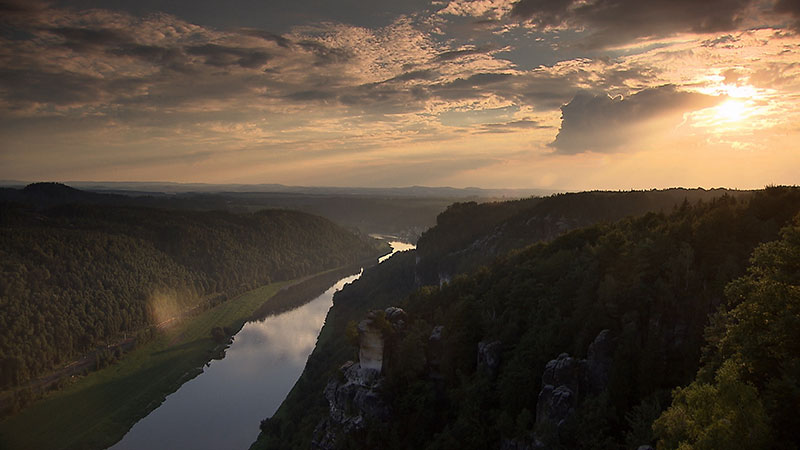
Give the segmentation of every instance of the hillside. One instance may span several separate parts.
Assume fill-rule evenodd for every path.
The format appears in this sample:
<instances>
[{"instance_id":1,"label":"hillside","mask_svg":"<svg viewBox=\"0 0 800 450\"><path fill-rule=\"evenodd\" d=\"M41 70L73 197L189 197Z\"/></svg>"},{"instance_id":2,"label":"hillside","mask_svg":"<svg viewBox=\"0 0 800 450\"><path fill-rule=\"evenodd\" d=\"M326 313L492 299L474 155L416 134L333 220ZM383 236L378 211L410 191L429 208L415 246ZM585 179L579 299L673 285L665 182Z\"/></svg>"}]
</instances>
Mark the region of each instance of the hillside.
<instances>
[{"instance_id":1,"label":"hillside","mask_svg":"<svg viewBox=\"0 0 800 450\"><path fill-rule=\"evenodd\" d=\"M441 283L460 279L458 275L472 272L510 250L550 239L571 229L600 222L609 223L629 215L643 214L649 211L664 212L647 217L661 217L674 211L692 209L691 203L705 199L704 205L696 208L710 208L709 204L737 204L737 196L744 204L753 193L739 192L688 190L669 190L625 193L591 192L489 204L466 203L453 205L438 217L436 226L421 237L416 251L400 255L366 272L363 277L337 295L317 345L300 380L273 419L265 422L262 435L252 448L307 448L314 430L328 413L328 404L321 394L328 380L346 360L354 358L353 350L345 337L344 330L349 322L363 319L367 311L402 304L409 294L423 286L437 286ZM552 276L579 270L568 265L578 263L562 253L563 266L553 270ZM457 308L445 301L438 309L437 318ZM723 266L713 268L731 276L736 269ZM465 354L474 361L476 349L470 347ZM770 236L777 235L778 225L770 225ZM435 288L425 287L418 292L436 292ZM746 256L755 243L741 252ZM431 326L436 322L430 318L424 318ZM489 312L497 317L501 311ZM538 355L541 360L551 355Z\"/></svg>"},{"instance_id":2,"label":"hillside","mask_svg":"<svg viewBox=\"0 0 800 450\"><path fill-rule=\"evenodd\" d=\"M436 216L454 202L475 201L483 202L505 197L516 198L526 195L526 191L436 188L417 187L385 189L371 188L308 188L273 185L232 185L117 183L76 183L69 184L77 189L55 183L35 183L20 189L0 188L0 201L19 202L43 208L72 203L95 204L203 211L253 212L264 209L285 209L299 211L324 217L344 227L358 230L364 234L378 234L399 236L412 243L426 230L436 224Z\"/></svg>"},{"instance_id":3,"label":"hillside","mask_svg":"<svg viewBox=\"0 0 800 450\"><path fill-rule=\"evenodd\" d=\"M677 448L680 441L706 443L696 448L732 448L708 443L756 442L751 448L790 448L797 424L785 412L786 404L797 404L796 340L790 324L796 322L796 304L786 300L788 294L768 299L749 278L730 284L745 273L753 250L761 243L779 239L779 230L800 213L800 190L772 188L741 202L729 197L693 206L684 206L669 214L651 214L615 223L584 228L509 255L472 274L456 277L445 286L421 289L398 304L406 311L405 328L386 331L382 384L374 390L385 404L386 421L358 403L344 417L363 416L365 426L349 428L332 417L312 434L322 447L366 448L381 443L383 448L639 448L667 435L663 448ZM751 414L761 421L738 429L731 418L724 439L714 435L722 425L706 418L711 414L722 423L738 411L736 400L707 393L716 369L718 390L730 389L721 357L749 364L738 371L739 392L748 393L748 386L761 387L747 396L765 406ZM720 333L712 333L711 372L678 397L670 415L659 422L666 431L654 436L651 425L669 403L671 389L692 382L700 364L706 326L720 307L724 312L734 307ZM772 279L795 280L797 247L788 247L779 265L788 275L771 275ZM754 261L761 266L775 267L759 248ZM756 291L759 307L747 304L748 292ZM720 402L732 415L703 402ZM796 243L796 230L784 233ZM757 276L765 271L757 267L749 270ZM769 317L779 324L773 334ZM766 317L748 317L765 310ZM739 423L747 423L748 416L738 416ZM765 249L781 249L781 244L772 244ZM787 306L770 305L779 299Z\"/></svg>"},{"instance_id":4,"label":"hillside","mask_svg":"<svg viewBox=\"0 0 800 450\"><path fill-rule=\"evenodd\" d=\"M375 240L354 234L322 218L303 213L281 210L266 210L242 215L218 211L198 212L97 204L92 200L108 198L100 194L83 193L57 184L25 188L24 195L38 197L37 205L17 202L0 204L0 260L3 266L0 275L0 361L2 368L1 388L16 386L69 361L98 346L115 343L131 336L146 338L152 328L189 309L216 304L255 287L275 281L287 280L360 261L380 254ZM58 205L46 208L47 199L55 199ZM61 197L69 197L75 201L64 204ZM80 198L91 202L76 203Z\"/></svg>"}]
</instances>

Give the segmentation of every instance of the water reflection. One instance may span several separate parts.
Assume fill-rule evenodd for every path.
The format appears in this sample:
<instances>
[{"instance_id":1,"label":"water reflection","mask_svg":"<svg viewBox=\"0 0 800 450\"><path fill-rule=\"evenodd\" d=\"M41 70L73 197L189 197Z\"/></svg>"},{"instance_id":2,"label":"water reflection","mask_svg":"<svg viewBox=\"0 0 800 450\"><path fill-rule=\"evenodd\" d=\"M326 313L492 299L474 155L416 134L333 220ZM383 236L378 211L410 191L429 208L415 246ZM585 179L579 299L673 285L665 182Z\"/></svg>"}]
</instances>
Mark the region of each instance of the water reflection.
<instances>
[{"instance_id":1,"label":"water reflection","mask_svg":"<svg viewBox=\"0 0 800 450\"><path fill-rule=\"evenodd\" d=\"M217 450L246 448L257 438L260 420L273 414L294 384L302 371L332 302L333 293L361 275L354 275L342 279L314 300L294 310L257 322L247 323L236 336L234 344L228 349L224 359L212 361L203 374L186 383L176 392L167 397L162 405L136 424L122 440L110 448L114 450L165 449L180 449L184 448Z\"/></svg>"},{"instance_id":2,"label":"water reflection","mask_svg":"<svg viewBox=\"0 0 800 450\"><path fill-rule=\"evenodd\" d=\"M398 241L388 241L392 248L392 252L379 258L378 261L380 263L391 257L394 253L414 249L415 245L404 242Z\"/></svg>"}]
</instances>

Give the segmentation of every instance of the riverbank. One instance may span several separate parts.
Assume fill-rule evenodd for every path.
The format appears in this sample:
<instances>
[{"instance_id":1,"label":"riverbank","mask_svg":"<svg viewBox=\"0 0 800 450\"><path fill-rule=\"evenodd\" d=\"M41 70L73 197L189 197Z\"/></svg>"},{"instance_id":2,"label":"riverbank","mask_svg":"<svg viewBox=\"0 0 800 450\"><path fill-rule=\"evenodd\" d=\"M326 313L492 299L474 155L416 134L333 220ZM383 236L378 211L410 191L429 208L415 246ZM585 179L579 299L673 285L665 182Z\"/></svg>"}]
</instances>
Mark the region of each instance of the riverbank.
<instances>
[{"instance_id":1,"label":"riverbank","mask_svg":"<svg viewBox=\"0 0 800 450\"><path fill-rule=\"evenodd\" d=\"M225 346L216 343L211 337L211 328L226 327L234 333L266 302L283 289L306 280L299 279L263 286L182 321L164 330L153 340L132 351L116 364L76 379L64 389L49 394L17 414L0 423L0 449L30 450L57 449L103 449L115 443L139 420L161 404L165 397L202 372L202 367L211 359L222 352Z\"/></svg>"},{"instance_id":2,"label":"riverbank","mask_svg":"<svg viewBox=\"0 0 800 450\"><path fill-rule=\"evenodd\" d=\"M371 260L361 264L357 264L336 269L311 276L306 278L301 282L284 287L267 302L263 303L250 317L248 321L261 321L270 316L280 314L298 307L311 299L316 297L324 292L338 280L351 275L357 275L361 270L375 265L377 260Z\"/></svg>"}]
</instances>

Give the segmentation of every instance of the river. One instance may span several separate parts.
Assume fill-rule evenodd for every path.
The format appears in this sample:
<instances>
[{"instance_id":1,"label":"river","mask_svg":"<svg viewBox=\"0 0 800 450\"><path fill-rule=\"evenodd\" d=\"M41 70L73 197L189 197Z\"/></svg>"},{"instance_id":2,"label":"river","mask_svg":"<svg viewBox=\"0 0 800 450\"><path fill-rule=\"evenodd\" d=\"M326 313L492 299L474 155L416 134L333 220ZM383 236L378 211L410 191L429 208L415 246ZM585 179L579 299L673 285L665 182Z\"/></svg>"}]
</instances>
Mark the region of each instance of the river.
<instances>
[{"instance_id":1,"label":"river","mask_svg":"<svg viewBox=\"0 0 800 450\"><path fill-rule=\"evenodd\" d=\"M334 293L358 278L358 274L341 278L323 293L300 307L259 321L247 323L239 332L221 360L212 360L202 374L187 382L165 399L164 403L134 425L121 441L108 450L136 450L181 449L206 450L246 449L256 440L261 420L274 414L299 377L313 348L328 311L331 306ZM392 241L392 253L415 248L410 244ZM378 260L382 262L391 255L385 255Z\"/></svg>"}]
</instances>

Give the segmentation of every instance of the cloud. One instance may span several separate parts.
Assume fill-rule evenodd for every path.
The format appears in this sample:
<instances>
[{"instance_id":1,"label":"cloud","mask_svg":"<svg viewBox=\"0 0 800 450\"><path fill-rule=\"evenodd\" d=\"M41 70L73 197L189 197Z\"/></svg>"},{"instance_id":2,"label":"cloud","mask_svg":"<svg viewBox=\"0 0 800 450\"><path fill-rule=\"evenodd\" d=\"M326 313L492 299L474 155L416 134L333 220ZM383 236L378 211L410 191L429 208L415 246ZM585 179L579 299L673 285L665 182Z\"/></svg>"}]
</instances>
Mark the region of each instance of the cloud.
<instances>
[{"instance_id":1,"label":"cloud","mask_svg":"<svg viewBox=\"0 0 800 450\"><path fill-rule=\"evenodd\" d=\"M473 159L501 162L503 158L547 157L548 145L557 154L622 151L622 139L660 132L649 125L656 122L672 129L684 113L717 98L687 92L724 93L724 84L763 90L775 124L795 118L778 118L783 111L796 110L793 97L800 88L800 64L796 63L797 36L789 31L765 27L672 39L610 51L567 48L564 41L594 42L596 46L693 29L702 30L742 26L729 1L711 0L725 20L699 22L688 13L714 18L704 7L677 2L686 12L667 12L664 0L655 0L654 14L668 14L669 28L650 26L653 19L630 0L582 2L518 2L512 18L513 0L455 0L432 5L433 12L393 18L384 26L369 27L333 22L294 23L278 33L239 22L228 28L212 28L166 14L136 15L99 9L85 10L52 8L28 2L0 3L0 115L6 147L23 151L38 146L42 155L65 148L66 140L87 162L109 148L107 160L129 161L121 149L139 152L148 166L176 151L217 153L219 162L235 149L268 167L280 158L288 158L285 166L309 164L328 170L327 160L336 157L346 166L357 153L360 163L374 163L397 152L448 152L448 162L473 154ZM792 17L792 3L781 2L780 24ZM362 168L351 173L361 178L371 170ZM478 21L490 25L489 30L472 26ZM604 5L593 17L587 11ZM29 174L38 170L31 162ZM625 4L633 10L618 11Z\"/></svg>"},{"instance_id":2,"label":"cloud","mask_svg":"<svg viewBox=\"0 0 800 450\"><path fill-rule=\"evenodd\" d=\"M567 104L562 107L562 123L556 139L550 144L558 153L573 154L590 151L597 152L612 152L622 150L624 146L634 143L638 134L645 134L652 131L647 125L657 120L664 120L673 126L678 123L684 113L709 107L722 102L722 98L697 93L681 91L674 86L668 85L641 91L626 98L603 95L595 95L585 92L579 93ZM669 127L659 126L659 130L668 131Z\"/></svg>"},{"instance_id":3,"label":"cloud","mask_svg":"<svg viewBox=\"0 0 800 450\"><path fill-rule=\"evenodd\" d=\"M733 48L734 46L740 39L736 37L731 34L727 34L711 39L705 40L701 42L701 46L705 47L714 48Z\"/></svg>"},{"instance_id":4,"label":"cloud","mask_svg":"<svg viewBox=\"0 0 800 450\"><path fill-rule=\"evenodd\" d=\"M527 119L518 120L502 123L495 123L483 124L477 133L481 134L490 133L512 133L526 130L549 129L552 127L545 125L543 125L538 121Z\"/></svg>"},{"instance_id":5,"label":"cloud","mask_svg":"<svg viewBox=\"0 0 800 450\"><path fill-rule=\"evenodd\" d=\"M556 26L562 24L567 18L568 10L573 1L571 0L547 0L543 1L525 0L520 0L514 4L510 12L511 16L517 18L526 19L539 26Z\"/></svg>"},{"instance_id":6,"label":"cloud","mask_svg":"<svg viewBox=\"0 0 800 450\"><path fill-rule=\"evenodd\" d=\"M440 15L464 16L482 18L486 20L498 19L511 11L513 4L513 0L451 0L446 7L437 12Z\"/></svg>"},{"instance_id":7,"label":"cloud","mask_svg":"<svg viewBox=\"0 0 800 450\"><path fill-rule=\"evenodd\" d=\"M9 67L0 69L0 94L7 101L18 104L17 107L23 107L32 103L48 104L57 106L94 104L108 99L103 90L106 84L103 80L82 74L70 73L53 73L24 70Z\"/></svg>"},{"instance_id":8,"label":"cloud","mask_svg":"<svg viewBox=\"0 0 800 450\"><path fill-rule=\"evenodd\" d=\"M48 4L46 2L38 0L0 0L0 11L5 15L23 15L36 14L48 8Z\"/></svg>"},{"instance_id":9,"label":"cloud","mask_svg":"<svg viewBox=\"0 0 800 450\"><path fill-rule=\"evenodd\" d=\"M436 79L439 75L435 70L429 69L422 69L403 73L392 78L386 81L389 82L400 82L422 80L431 80Z\"/></svg>"},{"instance_id":10,"label":"cloud","mask_svg":"<svg viewBox=\"0 0 800 450\"><path fill-rule=\"evenodd\" d=\"M354 55L345 48L330 47L320 42L312 40L302 40L296 44L303 49L310 52L316 56L315 65L320 66L337 63L345 63Z\"/></svg>"},{"instance_id":11,"label":"cloud","mask_svg":"<svg viewBox=\"0 0 800 450\"><path fill-rule=\"evenodd\" d=\"M249 28L244 28L239 30L243 34L260 38L269 41L273 42L284 48L289 48L293 44L292 41L278 34L274 33L264 30Z\"/></svg>"},{"instance_id":12,"label":"cloud","mask_svg":"<svg viewBox=\"0 0 800 450\"><path fill-rule=\"evenodd\" d=\"M484 53L486 52L477 48L468 48L466 49L455 50L443 52L437 55L435 59L437 61L447 61L452 60L459 59L465 56L468 56L476 54Z\"/></svg>"},{"instance_id":13,"label":"cloud","mask_svg":"<svg viewBox=\"0 0 800 450\"><path fill-rule=\"evenodd\" d=\"M774 11L779 14L785 14L790 16L793 21L791 25L796 31L800 32L800 2L793 0L778 0L775 5Z\"/></svg>"},{"instance_id":14,"label":"cloud","mask_svg":"<svg viewBox=\"0 0 800 450\"><path fill-rule=\"evenodd\" d=\"M231 47L208 43L203 45L187 47L186 50L188 54L204 57L205 64L217 67L226 67L234 65L250 69L257 69L263 67L272 56L262 49L244 48Z\"/></svg>"},{"instance_id":15,"label":"cloud","mask_svg":"<svg viewBox=\"0 0 800 450\"><path fill-rule=\"evenodd\" d=\"M324 101L333 100L337 97L335 93L330 91L318 90L307 90L290 93L285 97L292 100L303 101Z\"/></svg>"},{"instance_id":16,"label":"cloud","mask_svg":"<svg viewBox=\"0 0 800 450\"><path fill-rule=\"evenodd\" d=\"M132 40L130 36L118 30L102 28L57 27L49 30L50 32L59 36L64 39L63 45L68 48L78 52L83 52L130 43Z\"/></svg>"},{"instance_id":17,"label":"cloud","mask_svg":"<svg viewBox=\"0 0 800 450\"><path fill-rule=\"evenodd\" d=\"M511 18L524 21L538 28L557 27L565 26L574 29L587 29L580 42L582 46L596 48L623 44L641 38L651 38L662 37L684 32L703 33L737 30L744 20L749 7L754 4L756 0L652 0L648 1L634 0L600 0L589 2L573 0L521 0L514 5L510 14Z\"/></svg>"}]
</instances>

